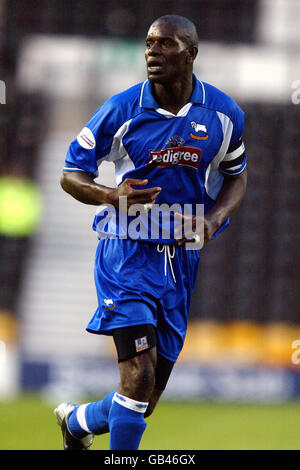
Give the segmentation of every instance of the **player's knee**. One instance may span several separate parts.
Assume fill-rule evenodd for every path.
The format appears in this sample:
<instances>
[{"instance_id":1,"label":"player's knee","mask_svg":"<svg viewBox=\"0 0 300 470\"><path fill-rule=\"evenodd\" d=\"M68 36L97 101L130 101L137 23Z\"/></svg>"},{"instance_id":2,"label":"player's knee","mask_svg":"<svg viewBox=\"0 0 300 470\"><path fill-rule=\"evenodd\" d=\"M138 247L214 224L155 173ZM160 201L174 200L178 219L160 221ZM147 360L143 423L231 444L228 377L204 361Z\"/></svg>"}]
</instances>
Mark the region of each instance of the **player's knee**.
<instances>
[{"instance_id":1,"label":"player's knee","mask_svg":"<svg viewBox=\"0 0 300 470\"><path fill-rule=\"evenodd\" d=\"M151 393L154 387L155 383L155 372L152 364L146 363L142 363L133 371L132 376L132 387L138 391L148 390Z\"/></svg>"}]
</instances>

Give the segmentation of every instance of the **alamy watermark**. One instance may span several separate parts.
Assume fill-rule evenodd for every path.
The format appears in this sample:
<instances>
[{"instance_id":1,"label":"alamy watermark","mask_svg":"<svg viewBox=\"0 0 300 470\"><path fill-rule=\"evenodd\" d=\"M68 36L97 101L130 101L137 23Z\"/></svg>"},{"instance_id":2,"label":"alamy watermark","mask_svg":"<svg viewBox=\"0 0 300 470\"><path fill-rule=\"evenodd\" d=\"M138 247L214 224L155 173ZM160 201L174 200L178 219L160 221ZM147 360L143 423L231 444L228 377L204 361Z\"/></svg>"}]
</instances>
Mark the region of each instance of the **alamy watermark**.
<instances>
[{"instance_id":1,"label":"alamy watermark","mask_svg":"<svg viewBox=\"0 0 300 470\"><path fill-rule=\"evenodd\" d=\"M0 80L0 104L6 104L6 85L4 81Z\"/></svg>"},{"instance_id":2,"label":"alamy watermark","mask_svg":"<svg viewBox=\"0 0 300 470\"><path fill-rule=\"evenodd\" d=\"M128 239L145 241L150 240L165 243L184 240L184 245L186 250L201 249L204 243L204 204L180 204L174 203L170 205L166 203L158 204L133 204L128 207L126 195L119 198L119 211L112 205L100 206L97 212L96 221L96 231L100 236L107 235L112 238Z\"/></svg>"},{"instance_id":3,"label":"alamy watermark","mask_svg":"<svg viewBox=\"0 0 300 470\"><path fill-rule=\"evenodd\" d=\"M294 90L291 95L291 100L293 104L298 105L300 102L300 79L296 80L294 80L291 85L291 88Z\"/></svg>"}]
</instances>

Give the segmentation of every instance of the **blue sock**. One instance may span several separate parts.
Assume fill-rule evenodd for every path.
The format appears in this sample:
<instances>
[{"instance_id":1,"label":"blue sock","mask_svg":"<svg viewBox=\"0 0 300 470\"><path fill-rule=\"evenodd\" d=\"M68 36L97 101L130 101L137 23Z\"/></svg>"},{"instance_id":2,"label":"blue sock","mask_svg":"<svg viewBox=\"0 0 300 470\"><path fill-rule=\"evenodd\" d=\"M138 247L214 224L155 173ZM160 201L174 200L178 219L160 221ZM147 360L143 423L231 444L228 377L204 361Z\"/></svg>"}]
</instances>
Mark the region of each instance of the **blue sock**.
<instances>
[{"instance_id":1,"label":"blue sock","mask_svg":"<svg viewBox=\"0 0 300 470\"><path fill-rule=\"evenodd\" d=\"M109 417L110 441L109 450L138 450L139 445L143 434L146 427L146 423L144 419L144 414L149 403L144 403L133 400L116 393L110 409Z\"/></svg>"},{"instance_id":2,"label":"blue sock","mask_svg":"<svg viewBox=\"0 0 300 470\"><path fill-rule=\"evenodd\" d=\"M97 434L102 434L109 431L108 422L108 418L114 394L115 396L115 391L109 394L102 400L82 405L77 406L69 416L68 421L68 428L73 436L80 439L90 433Z\"/></svg>"}]
</instances>

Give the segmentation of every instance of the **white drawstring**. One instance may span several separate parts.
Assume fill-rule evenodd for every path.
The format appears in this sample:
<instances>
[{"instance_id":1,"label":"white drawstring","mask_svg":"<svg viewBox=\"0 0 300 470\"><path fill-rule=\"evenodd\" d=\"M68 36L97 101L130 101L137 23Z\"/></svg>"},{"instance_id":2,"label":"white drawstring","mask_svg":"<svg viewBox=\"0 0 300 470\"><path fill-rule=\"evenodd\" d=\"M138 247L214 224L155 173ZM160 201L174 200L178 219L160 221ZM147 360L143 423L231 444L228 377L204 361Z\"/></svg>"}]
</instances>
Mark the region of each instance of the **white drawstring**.
<instances>
[{"instance_id":1,"label":"white drawstring","mask_svg":"<svg viewBox=\"0 0 300 470\"><path fill-rule=\"evenodd\" d=\"M165 276L167 276L167 260L169 260L169 264L174 281L176 284L176 280L173 268L172 261L175 255L175 245L171 245L173 246L173 252L171 255L170 245L162 245L162 249L160 249L160 245L158 243L157 247L157 251L161 254L164 250L165 256L165 261L164 268Z\"/></svg>"}]
</instances>

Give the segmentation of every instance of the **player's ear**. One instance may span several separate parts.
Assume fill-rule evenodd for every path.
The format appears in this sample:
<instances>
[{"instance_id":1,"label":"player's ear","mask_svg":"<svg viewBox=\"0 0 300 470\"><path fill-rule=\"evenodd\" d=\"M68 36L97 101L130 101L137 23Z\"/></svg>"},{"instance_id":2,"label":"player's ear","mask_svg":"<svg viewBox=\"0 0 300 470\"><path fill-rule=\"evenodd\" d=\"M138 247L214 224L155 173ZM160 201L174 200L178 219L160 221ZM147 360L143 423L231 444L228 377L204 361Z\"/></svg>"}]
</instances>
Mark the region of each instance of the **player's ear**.
<instances>
[{"instance_id":1,"label":"player's ear","mask_svg":"<svg viewBox=\"0 0 300 470\"><path fill-rule=\"evenodd\" d=\"M196 57L198 52L198 48L196 46L192 46L187 49L186 63L188 64L192 64L194 61Z\"/></svg>"}]
</instances>

